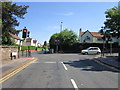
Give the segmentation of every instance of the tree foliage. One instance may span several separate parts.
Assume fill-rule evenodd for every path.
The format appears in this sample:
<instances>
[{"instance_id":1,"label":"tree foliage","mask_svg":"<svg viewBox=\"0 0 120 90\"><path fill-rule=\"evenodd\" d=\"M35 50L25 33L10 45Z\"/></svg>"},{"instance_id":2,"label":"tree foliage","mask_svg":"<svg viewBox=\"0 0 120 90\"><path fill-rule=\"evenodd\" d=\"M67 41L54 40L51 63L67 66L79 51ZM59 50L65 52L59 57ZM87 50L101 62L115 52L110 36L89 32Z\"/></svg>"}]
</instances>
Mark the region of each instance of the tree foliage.
<instances>
[{"instance_id":1,"label":"tree foliage","mask_svg":"<svg viewBox=\"0 0 120 90\"><path fill-rule=\"evenodd\" d=\"M66 29L62 31L63 32L53 34L50 39L49 42L51 44L55 44L55 40L56 40L60 41L58 43L62 45L71 45L77 42L77 40L78 36L71 30Z\"/></svg>"},{"instance_id":2,"label":"tree foliage","mask_svg":"<svg viewBox=\"0 0 120 90\"><path fill-rule=\"evenodd\" d=\"M19 26L19 23L17 19L18 18L24 19L24 17L23 17L27 12L27 10L28 6L22 5L24 6L20 5L15 4L17 3L7 2L2 2L2 44L11 44L14 42L11 40L11 36L7 33L10 32L14 34L18 34L20 31L21 30L17 30L16 31L15 26Z\"/></svg>"},{"instance_id":3,"label":"tree foliage","mask_svg":"<svg viewBox=\"0 0 120 90\"><path fill-rule=\"evenodd\" d=\"M55 44L55 40L58 38L59 38L60 33L57 33L53 34L50 38L49 43L51 44Z\"/></svg>"},{"instance_id":4,"label":"tree foliage","mask_svg":"<svg viewBox=\"0 0 120 90\"><path fill-rule=\"evenodd\" d=\"M111 35L118 37L120 37L120 12L119 7L116 7L109 9L105 12L106 16L106 21L104 22L105 26L106 27L104 27L107 32L114 33Z\"/></svg>"}]
</instances>

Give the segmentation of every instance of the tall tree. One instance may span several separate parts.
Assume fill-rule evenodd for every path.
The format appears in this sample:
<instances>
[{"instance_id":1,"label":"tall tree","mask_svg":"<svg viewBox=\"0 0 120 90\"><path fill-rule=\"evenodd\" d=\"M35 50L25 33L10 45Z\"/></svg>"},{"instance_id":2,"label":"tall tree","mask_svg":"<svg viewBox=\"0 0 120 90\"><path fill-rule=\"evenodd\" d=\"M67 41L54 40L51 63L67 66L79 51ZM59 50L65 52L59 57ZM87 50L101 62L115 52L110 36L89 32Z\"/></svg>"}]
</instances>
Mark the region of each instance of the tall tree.
<instances>
[{"instance_id":1,"label":"tall tree","mask_svg":"<svg viewBox=\"0 0 120 90\"><path fill-rule=\"evenodd\" d=\"M104 24L105 24L104 30L105 28L106 32L110 33L111 35L117 38L120 38L120 6L119 6L117 7L116 7L109 9L105 12L106 16L106 20ZM119 47L119 61L120 59L120 45Z\"/></svg>"},{"instance_id":2,"label":"tall tree","mask_svg":"<svg viewBox=\"0 0 120 90\"><path fill-rule=\"evenodd\" d=\"M115 7L110 9L109 9L105 12L106 16L106 21L104 22L105 26L104 29L105 27L106 31L112 33L112 35L117 37L118 39L120 36L120 12L119 7Z\"/></svg>"},{"instance_id":3,"label":"tall tree","mask_svg":"<svg viewBox=\"0 0 120 90\"><path fill-rule=\"evenodd\" d=\"M18 18L24 19L23 15L24 16L27 12L27 9L29 6L22 5L24 6L20 5L15 4L17 3L7 2L2 2L2 44L11 44L14 42L11 40L11 36L7 33L10 32L14 34L18 34L19 32L19 30L17 30L16 31L15 26L19 26L19 23L17 19Z\"/></svg>"}]
</instances>

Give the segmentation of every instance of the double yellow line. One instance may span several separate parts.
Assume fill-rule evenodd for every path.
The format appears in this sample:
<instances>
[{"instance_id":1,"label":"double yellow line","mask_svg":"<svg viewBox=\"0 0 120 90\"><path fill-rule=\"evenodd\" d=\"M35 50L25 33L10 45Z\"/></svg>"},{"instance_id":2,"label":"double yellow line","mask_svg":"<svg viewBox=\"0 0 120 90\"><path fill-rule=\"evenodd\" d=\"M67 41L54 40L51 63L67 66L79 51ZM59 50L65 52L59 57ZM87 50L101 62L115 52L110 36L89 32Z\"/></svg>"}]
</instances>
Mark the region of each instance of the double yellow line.
<instances>
[{"instance_id":1,"label":"double yellow line","mask_svg":"<svg viewBox=\"0 0 120 90\"><path fill-rule=\"evenodd\" d=\"M38 60L36 59L32 61L27 63L28 64L26 64L15 70L5 76L0 79L0 84L7 80L11 77L13 76L28 66L34 62Z\"/></svg>"}]
</instances>

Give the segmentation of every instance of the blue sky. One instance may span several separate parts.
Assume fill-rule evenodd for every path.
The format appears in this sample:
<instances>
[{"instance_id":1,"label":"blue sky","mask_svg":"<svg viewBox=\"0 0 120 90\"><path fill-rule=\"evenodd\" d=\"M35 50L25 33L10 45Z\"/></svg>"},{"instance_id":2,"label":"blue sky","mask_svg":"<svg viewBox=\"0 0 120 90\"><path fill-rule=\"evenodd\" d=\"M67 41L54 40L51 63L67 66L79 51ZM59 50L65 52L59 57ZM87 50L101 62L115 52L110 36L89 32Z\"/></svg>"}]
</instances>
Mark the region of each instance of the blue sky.
<instances>
[{"instance_id":1,"label":"blue sky","mask_svg":"<svg viewBox=\"0 0 120 90\"><path fill-rule=\"evenodd\" d=\"M37 40L41 43L43 44L44 41L49 41L51 35L52 35L55 33L59 33L60 31L60 23L63 22L63 29L67 28L73 30L78 36L79 34L79 30L81 27L83 32L84 31L88 30L94 32L95 32L99 31L105 20L105 12L106 10L118 5L118 2L17 2L18 5L29 5L28 12L25 16L24 15L25 19L17 19L21 22L20 23L19 27L16 27L16 29L23 29L26 25L27 29L32 33L30 33L30 37ZM22 36L20 32L20 37Z\"/></svg>"}]
</instances>

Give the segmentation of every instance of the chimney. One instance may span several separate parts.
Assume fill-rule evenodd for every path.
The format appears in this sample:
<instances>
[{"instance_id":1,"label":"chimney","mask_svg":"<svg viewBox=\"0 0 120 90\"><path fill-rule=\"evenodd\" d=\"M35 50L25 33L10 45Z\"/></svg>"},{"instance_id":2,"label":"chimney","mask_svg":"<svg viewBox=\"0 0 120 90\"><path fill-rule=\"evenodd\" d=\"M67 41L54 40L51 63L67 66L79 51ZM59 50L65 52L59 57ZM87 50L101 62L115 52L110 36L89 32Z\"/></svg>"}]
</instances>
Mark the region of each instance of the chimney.
<instances>
[{"instance_id":1,"label":"chimney","mask_svg":"<svg viewBox=\"0 0 120 90\"><path fill-rule=\"evenodd\" d=\"M82 29L80 27L79 34L79 43L82 43L82 36L81 35Z\"/></svg>"}]
</instances>

